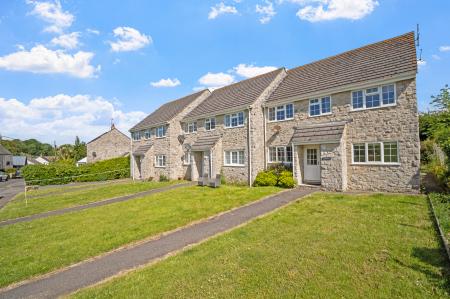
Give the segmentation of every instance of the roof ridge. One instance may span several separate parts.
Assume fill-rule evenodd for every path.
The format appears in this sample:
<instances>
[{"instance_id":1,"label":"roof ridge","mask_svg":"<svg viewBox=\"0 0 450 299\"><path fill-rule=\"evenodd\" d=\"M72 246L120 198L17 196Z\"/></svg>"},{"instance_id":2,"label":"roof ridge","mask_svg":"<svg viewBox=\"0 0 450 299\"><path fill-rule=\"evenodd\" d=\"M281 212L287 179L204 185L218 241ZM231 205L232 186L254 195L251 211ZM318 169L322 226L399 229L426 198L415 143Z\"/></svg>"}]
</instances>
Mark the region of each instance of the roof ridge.
<instances>
[{"instance_id":1,"label":"roof ridge","mask_svg":"<svg viewBox=\"0 0 450 299\"><path fill-rule=\"evenodd\" d=\"M306 64L295 67L291 69L288 69L287 72L289 72L294 71L307 66L332 59L343 55L361 50L381 44L389 42L404 37L408 37L406 36L413 34L414 36L414 31L410 31L401 35L392 37L387 39L375 42L368 44L349 50L327 57L310 62Z\"/></svg>"},{"instance_id":2,"label":"roof ridge","mask_svg":"<svg viewBox=\"0 0 450 299\"><path fill-rule=\"evenodd\" d=\"M168 104L174 103L182 100L188 97L194 96L195 95L200 94L206 91L207 91L211 92L206 88L199 91L195 92L179 98L171 100L163 104L157 109L155 111L164 106Z\"/></svg>"}]
</instances>

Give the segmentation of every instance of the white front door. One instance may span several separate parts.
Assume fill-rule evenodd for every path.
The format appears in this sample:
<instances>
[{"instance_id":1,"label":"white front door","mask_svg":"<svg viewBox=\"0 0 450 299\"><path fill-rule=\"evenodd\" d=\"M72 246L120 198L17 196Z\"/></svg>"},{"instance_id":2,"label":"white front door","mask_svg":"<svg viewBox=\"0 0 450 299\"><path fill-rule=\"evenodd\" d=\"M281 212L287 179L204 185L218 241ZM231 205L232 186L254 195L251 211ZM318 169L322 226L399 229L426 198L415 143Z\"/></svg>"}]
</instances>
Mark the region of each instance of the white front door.
<instances>
[{"instance_id":1,"label":"white front door","mask_svg":"<svg viewBox=\"0 0 450 299\"><path fill-rule=\"evenodd\" d=\"M320 145L315 145L313 146L305 146L304 151L304 181L314 183L320 183L321 179L320 168Z\"/></svg>"},{"instance_id":2,"label":"white front door","mask_svg":"<svg viewBox=\"0 0 450 299\"><path fill-rule=\"evenodd\" d=\"M205 151L204 153L203 151L203 155L202 172L202 176L203 176L207 175L209 179L211 177L210 172L210 155L209 151Z\"/></svg>"}]
</instances>

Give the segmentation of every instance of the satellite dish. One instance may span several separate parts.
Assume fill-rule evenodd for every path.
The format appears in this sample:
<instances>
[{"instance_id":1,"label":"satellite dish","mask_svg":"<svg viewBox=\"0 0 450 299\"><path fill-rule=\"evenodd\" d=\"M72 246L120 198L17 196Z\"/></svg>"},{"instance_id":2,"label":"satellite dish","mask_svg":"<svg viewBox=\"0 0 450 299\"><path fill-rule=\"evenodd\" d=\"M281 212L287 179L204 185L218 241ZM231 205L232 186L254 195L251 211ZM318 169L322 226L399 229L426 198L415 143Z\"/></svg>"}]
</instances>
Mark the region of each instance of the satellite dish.
<instances>
[{"instance_id":1,"label":"satellite dish","mask_svg":"<svg viewBox=\"0 0 450 299\"><path fill-rule=\"evenodd\" d=\"M272 131L275 132L279 132L281 130L281 126L277 125L273 127Z\"/></svg>"}]
</instances>

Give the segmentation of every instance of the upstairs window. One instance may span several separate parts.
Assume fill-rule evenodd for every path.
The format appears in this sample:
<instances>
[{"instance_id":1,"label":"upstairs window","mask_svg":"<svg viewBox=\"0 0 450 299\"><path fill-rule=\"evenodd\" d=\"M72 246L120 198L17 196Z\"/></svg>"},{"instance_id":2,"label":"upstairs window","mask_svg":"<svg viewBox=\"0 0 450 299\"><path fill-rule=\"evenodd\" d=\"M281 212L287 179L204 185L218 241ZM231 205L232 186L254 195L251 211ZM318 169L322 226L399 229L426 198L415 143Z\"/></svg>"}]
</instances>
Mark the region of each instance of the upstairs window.
<instances>
[{"instance_id":1,"label":"upstairs window","mask_svg":"<svg viewBox=\"0 0 450 299\"><path fill-rule=\"evenodd\" d=\"M150 129L146 129L144 135L145 133L145 139L150 139L151 135L151 130Z\"/></svg>"},{"instance_id":2,"label":"upstairs window","mask_svg":"<svg viewBox=\"0 0 450 299\"><path fill-rule=\"evenodd\" d=\"M185 125L185 133L192 133L197 132L197 123L195 122L190 122Z\"/></svg>"},{"instance_id":3,"label":"upstairs window","mask_svg":"<svg viewBox=\"0 0 450 299\"><path fill-rule=\"evenodd\" d=\"M331 99L328 95L327 97L324 97L316 99L311 99L309 103L309 115L312 116L317 116L322 115L331 114Z\"/></svg>"},{"instance_id":4,"label":"upstairs window","mask_svg":"<svg viewBox=\"0 0 450 299\"><path fill-rule=\"evenodd\" d=\"M268 110L268 117L269 121L279 121L293 119L294 117L294 109L293 104L285 104L287 105L283 105L275 107L270 107Z\"/></svg>"},{"instance_id":5,"label":"upstairs window","mask_svg":"<svg viewBox=\"0 0 450 299\"><path fill-rule=\"evenodd\" d=\"M269 159L269 163L291 163L292 161L292 147L290 146L280 146L276 147L269 147L269 153L268 157Z\"/></svg>"},{"instance_id":6,"label":"upstairs window","mask_svg":"<svg viewBox=\"0 0 450 299\"><path fill-rule=\"evenodd\" d=\"M166 136L166 126L161 126L156 128L156 136L157 138L161 138Z\"/></svg>"},{"instance_id":7,"label":"upstairs window","mask_svg":"<svg viewBox=\"0 0 450 299\"><path fill-rule=\"evenodd\" d=\"M352 92L352 106L353 110L374 108L386 106L391 106L396 104L395 84L387 85L369 88L362 90Z\"/></svg>"},{"instance_id":8,"label":"upstairs window","mask_svg":"<svg viewBox=\"0 0 450 299\"><path fill-rule=\"evenodd\" d=\"M132 132L132 139L137 141L138 140L142 139L141 138L141 132L139 131L135 132Z\"/></svg>"},{"instance_id":9,"label":"upstairs window","mask_svg":"<svg viewBox=\"0 0 450 299\"><path fill-rule=\"evenodd\" d=\"M214 130L216 125L216 121L215 118L209 118L205 119L205 130L208 131Z\"/></svg>"},{"instance_id":10,"label":"upstairs window","mask_svg":"<svg viewBox=\"0 0 450 299\"><path fill-rule=\"evenodd\" d=\"M227 128L240 127L244 125L244 112L237 112L239 113L230 114L225 116L225 127Z\"/></svg>"}]
</instances>

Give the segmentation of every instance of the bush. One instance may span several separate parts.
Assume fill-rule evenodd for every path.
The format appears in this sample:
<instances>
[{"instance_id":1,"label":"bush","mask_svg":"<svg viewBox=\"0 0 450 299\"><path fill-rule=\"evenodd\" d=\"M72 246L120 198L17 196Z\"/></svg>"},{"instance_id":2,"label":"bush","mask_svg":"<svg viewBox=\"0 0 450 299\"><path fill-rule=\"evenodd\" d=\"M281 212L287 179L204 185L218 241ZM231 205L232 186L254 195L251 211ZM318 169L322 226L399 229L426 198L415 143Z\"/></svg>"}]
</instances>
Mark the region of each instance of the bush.
<instances>
[{"instance_id":1,"label":"bush","mask_svg":"<svg viewBox=\"0 0 450 299\"><path fill-rule=\"evenodd\" d=\"M292 171L287 167L281 164L270 167L268 170L259 172L254 182L253 186L277 186L283 188L294 188L296 184L295 180L294 180Z\"/></svg>"},{"instance_id":2,"label":"bush","mask_svg":"<svg viewBox=\"0 0 450 299\"><path fill-rule=\"evenodd\" d=\"M99 181L124 178L130 177L130 161L129 157L121 157L84 165L77 167L73 164L67 163L55 163L47 165L28 165L22 168L22 174L25 180L28 184L37 185L64 184L72 182L80 182Z\"/></svg>"},{"instance_id":3,"label":"bush","mask_svg":"<svg viewBox=\"0 0 450 299\"><path fill-rule=\"evenodd\" d=\"M277 177L273 171L263 171L258 173L256 179L255 177L254 186L276 186L277 182Z\"/></svg>"},{"instance_id":4,"label":"bush","mask_svg":"<svg viewBox=\"0 0 450 299\"><path fill-rule=\"evenodd\" d=\"M169 180L170 179L166 176L162 174L159 176L159 181L162 182L168 182Z\"/></svg>"}]
</instances>

